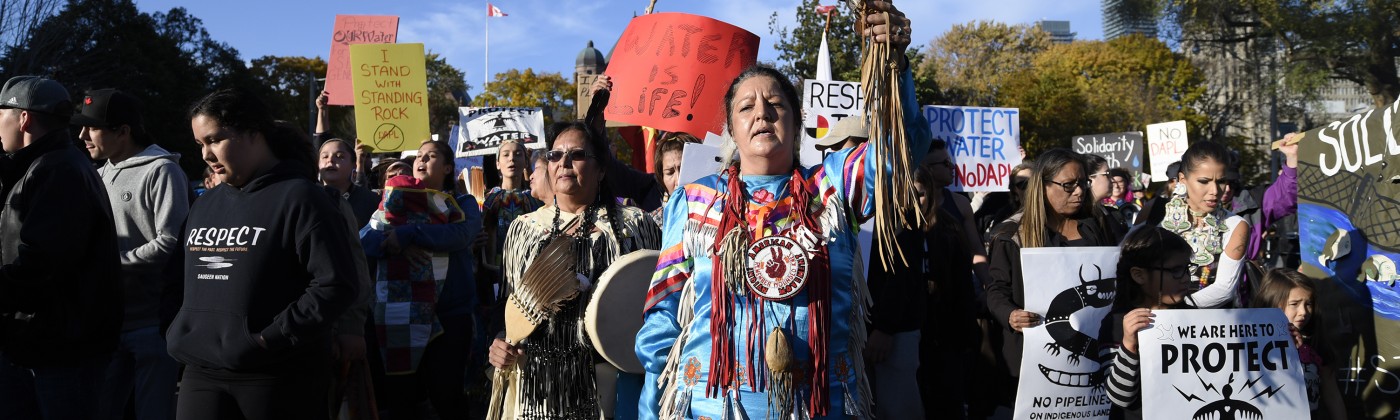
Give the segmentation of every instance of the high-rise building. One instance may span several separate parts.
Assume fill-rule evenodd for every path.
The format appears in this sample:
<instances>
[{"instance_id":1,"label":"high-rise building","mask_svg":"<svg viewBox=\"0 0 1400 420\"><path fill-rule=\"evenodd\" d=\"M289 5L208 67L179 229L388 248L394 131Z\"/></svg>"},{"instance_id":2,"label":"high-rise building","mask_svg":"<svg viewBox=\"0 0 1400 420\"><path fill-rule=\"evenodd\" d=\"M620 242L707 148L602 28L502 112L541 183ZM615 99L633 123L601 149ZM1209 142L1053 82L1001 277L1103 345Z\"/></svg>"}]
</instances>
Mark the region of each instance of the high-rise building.
<instances>
[{"instance_id":1,"label":"high-rise building","mask_svg":"<svg viewBox=\"0 0 1400 420\"><path fill-rule=\"evenodd\" d=\"M1155 38L1157 30L1155 19L1149 11L1142 10L1131 1L1123 0L1102 0L1101 7L1103 18L1104 38L1108 40L1132 34L1141 34L1145 36Z\"/></svg>"},{"instance_id":2,"label":"high-rise building","mask_svg":"<svg viewBox=\"0 0 1400 420\"><path fill-rule=\"evenodd\" d=\"M1050 34L1052 42L1059 43L1072 43L1075 39L1076 33L1071 31L1071 25L1069 21L1062 21L1042 20L1036 22L1036 26Z\"/></svg>"}]
</instances>

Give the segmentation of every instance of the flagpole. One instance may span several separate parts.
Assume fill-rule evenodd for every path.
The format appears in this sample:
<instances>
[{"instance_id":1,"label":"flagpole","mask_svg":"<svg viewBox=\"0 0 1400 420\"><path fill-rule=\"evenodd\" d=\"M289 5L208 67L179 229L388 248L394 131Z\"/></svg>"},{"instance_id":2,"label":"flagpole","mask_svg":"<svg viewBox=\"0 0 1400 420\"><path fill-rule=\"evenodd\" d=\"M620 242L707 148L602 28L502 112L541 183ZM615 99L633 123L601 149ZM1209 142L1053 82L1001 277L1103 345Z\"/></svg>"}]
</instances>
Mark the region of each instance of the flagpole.
<instances>
[{"instance_id":1,"label":"flagpole","mask_svg":"<svg viewBox=\"0 0 1400 420\"><path fill-rule=\"evenodd\" d=\"M484 68L483 79L484 77L482 91L485 92L490 79L489 70L489 22L491 17L490 3L488 3L488 15L486 20L485 18L485 49Z\"/></svg>"}]
</instances>

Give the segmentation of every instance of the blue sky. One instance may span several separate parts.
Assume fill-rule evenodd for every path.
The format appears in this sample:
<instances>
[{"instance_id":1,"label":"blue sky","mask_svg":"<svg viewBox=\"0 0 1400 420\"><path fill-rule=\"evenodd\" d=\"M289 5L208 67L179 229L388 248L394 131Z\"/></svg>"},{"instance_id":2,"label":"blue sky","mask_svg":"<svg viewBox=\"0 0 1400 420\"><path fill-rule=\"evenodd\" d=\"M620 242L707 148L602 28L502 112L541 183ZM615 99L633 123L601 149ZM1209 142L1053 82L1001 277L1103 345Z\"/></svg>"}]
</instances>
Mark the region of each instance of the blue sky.
<instances>
[{"instance_id":1,"label":"blue sky","mask_svg":"<svg viewBox=\"0 0 1400 420\"><path fill-rule=\"evenodd\" d=\"M266 55L327 57L335 14L400 15L399 43L422 42L430 50L444 55L450 64L464 71L473 94L480 90L486 70L483 65L487 0L398 0L394 1L334 0L201 0L196 2L173 0L136 0L137 7L146 12L164 11L174 7L184 7L202 20L212 36L237 48L246 60ZM556 0L494 0L490 2L510 16L490 20L490 73L516 68L572 74L576 55L591 40L606 54L631 17L644 11L648 0L614 1ZM991 0L954 1L936 0L908 0L895 2L913 19L913 39L923 45L955 24L978 20L994 20L1009 23L1029 23L1040 19L1069 20L1079 39L1101 39L1102 27L1099 1ZM769 16L777 10L780 25L791 27L799 0L657 0L656 11L701 14L745 28L761 37L760 60L775 60L772 37L768 30ZM835 4L836 0L823 0L823 4Z\"/></svg>"}]
</instances>

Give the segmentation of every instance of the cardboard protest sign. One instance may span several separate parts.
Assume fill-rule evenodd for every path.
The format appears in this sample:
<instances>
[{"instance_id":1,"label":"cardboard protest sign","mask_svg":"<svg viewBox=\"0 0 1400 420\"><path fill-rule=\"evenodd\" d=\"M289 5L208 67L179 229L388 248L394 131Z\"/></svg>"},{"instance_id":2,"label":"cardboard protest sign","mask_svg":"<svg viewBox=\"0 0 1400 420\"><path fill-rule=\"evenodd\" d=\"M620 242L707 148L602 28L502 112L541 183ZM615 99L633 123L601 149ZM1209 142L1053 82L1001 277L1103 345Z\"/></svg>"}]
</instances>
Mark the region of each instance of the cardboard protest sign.
<instances>
[{"instance_id":1,"label":"cardboard protest sign","mask_svg":"<svg viewBox=\"0 0 1400 420\"><path fill-rule=\"evenodd\" d=\"M849 117L861 117L865 99L860 83L810 79L804 81L802 105L803 119L801 165L810 166L821 164L824 156L822 152L816 149L817 141L824 139L830 130L839 121Z\"/></svg>"},{"instance_id":2,"label":"cardboard protest sign","mask_svg":"<svg viewBox=\"0 0 1400 420\"><path fill-rule=\"evenodd\" d=\"M1147 125L1148 148L1151 168L1152 182L1169 181L1166 172L1167 166L1178 161L1188 148L1188 141L1187 126L1185 121L1175 121L1164 123Z\"/></svg>"},{"instance_id":3,"label":"cardboard protest sign","mask_svg":"<svg viewBox=\"0 0 1400 420\"><path fill-rule=\"evenodd\" d=\"M1019 151L1020 141L1019 110L1014 108L965 107L950 106L925 106L924 114L931 127L933 138L944 140L955 164L954 183L947 188L953 191L1009 191L1008 182L1011 169L1022 162Z\"/></svg>"},{"instance_id":4,"label":"cardboard protest sign","mask_svg":"<svg viewBox=\"0 0 1400 420\"><path fill-rule=\"evenodd\" d=\"M1104 319L1112 308L1116 291L1116 272L1119 250L1115 247L1079 247L1075 248L1028 248L1021 251L1022 267L1036 271L1026 276L1037 280L1025 282L1025 310L1042 315L1045 321L1042 325L1024 330L1024 348L1015 407L1015 419L1107 419L1112 404L1105 391L1106 372L1112 353L1102 351Z\"/></svg>"},{"instance_id":5,"label":"cardboard protest sign","mask_svg":"<svg viewBox=\"0 0 1400 420\"><path fill-rule=\"evenodd\" d=\"M1283 312L1273 308L1259 309L1215 309L1155 310L1152 326L1138 333L1141 381L1142 413L1146 420L1246 419L1259 420L1310 419L1310 409L1303 380L1302 366Z\"/></svg>"},{"instance_id":6,"label":"cardboard protest sign","mask_svg":"<svg viewBox=\"0 0 1400 420\"><path fill-rule=\"evenodd\" d=\"M1135 174L1143 172L1143 136L1141 132L1124 132L1120 133L1095 134L1075 136L1072 140L1073 151L1077 153L1098 155L1106 159L1110 168L1123 168Z\"/></svg>"},{"instance_id":7,"label":"cardboard protest sign","mask_svg":"<svg viewBox=\"0 0 1400 420\"><path fill-rule=\"evenodd\" d=\"M362 44L350 46L353 75L354 99L357 135L363 143L371 146L378 152L416 150L421 143L430 137L424 46L420 43L408 44Z\"/></svg>"},{"instance_id":8,"label":"cardboard protest sign","mask_svg":"<svg viewBox=\"0 0 1400 420\"><path fill-rule=\"evenodd\" d=\"M542 112L541 108L471 107L461 107L459 111L458 135L460 139L456 151L458 157L494 155L502 142L508 140L518 141L528 149L541 149L545 147L544 142L545 132Z\"/></svg>"},{"instance_id":9,"label":"cardboard protest sign","mask_svg":"<svg viewBox=\"0 0 1400 420\"><path fill-rule=\"evenodd\" d=\"M707 17L679 13L653 13L633 18L623 33L614 51L606 72L613 80L614 85L605 116L609 121L617 121L703 137L705 132L720 132L724 117L723 97L728 86L737 75L756 61L759 37L741 28Z\"/></svg>"},{"instance_id":10,"label":"cardboard protest sign","mask_svg":"<svg viewBox=\"0 0 1400 420\"><path fill-rule=\"evenodd\" d=\"M1400 101L1382 109L1370 111L1305 132L1299 143L1297 177L1299 238L1302 272L1318 280L1314 299L1321 316L1319 330L1326 334L1315 341L1330 354L1348 356L1335 358L1332 368L1351 418L1391 418L1400 413L1400 288L1396 268L1400 258Z\"/></svg>"},{"instance_id":11,"label":"cardboard protest sign","mask_svg":"<svg viewBox=\"0 0 1400 420\"><path fill-rule=\"evenodd\" d=\"M357 44L392 44L396 42L399 17L393 16L336 15L325 83L325 89L329 92L328 105L354 105L349 45Z\"/></svg>"}]
</instances>

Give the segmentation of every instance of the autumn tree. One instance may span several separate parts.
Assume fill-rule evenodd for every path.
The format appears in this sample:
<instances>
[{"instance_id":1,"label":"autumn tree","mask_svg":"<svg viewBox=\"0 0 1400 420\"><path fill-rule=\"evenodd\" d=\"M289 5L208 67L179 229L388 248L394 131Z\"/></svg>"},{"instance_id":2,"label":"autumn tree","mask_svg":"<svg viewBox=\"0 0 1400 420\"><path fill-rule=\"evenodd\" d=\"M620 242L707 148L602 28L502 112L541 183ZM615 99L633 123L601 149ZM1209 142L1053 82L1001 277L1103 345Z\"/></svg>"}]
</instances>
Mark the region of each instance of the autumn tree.
<instances>
[{"instance_id":1,"label":"autumn tree","mask_svg":"<svg viewBox=\"0 0 1400 420\"><path fill-rule=\"evenodd\" d=\"M1400 77L1395 63L1400 54L1400 2L1391 0L1310 1L1261 0L1132 0L1162 11L1163 22L1173 27L1183 42L1230 44L1266 40L1274 43L1283 50L1287 67L1284 72L1291 89L1311 91L1321 88L1330 79L1348 80L1366 87L1377 109L1386 106L1400 97Z\"/></svg>"},{"instance_id":2,"label":"autumn tree","mask_svg":"<svg viewBox=\"0 0 1400 420\"><path fill-rule=\"evenodd\" d=\"M1050 48L1051 41L1048 33L1032 25L1010 25L993 21L979 21L956 25L932 41L927 58L922 64L919 73L932 76L942 93L943 104L973 106L1004 106L998 103L1010 76L1031 67L1038 54Z\"/></svg>"},{"instance_id":3,"label":"autumn tree","mask_svg":"<svg viewBox=\"0 0 1400 420\"><path fill-rule=\"evenodd\" d=\"M319 57L277 56L264 56L252 60L250 69L255 77L265 86L269 87L274 95L266 99L275 113L295 126L309 130L314 129L314 105L313 100L321 88L319 83L313 81L326 74L327 63ZM353 117L346 117L354 112L348 107L331 107L328 111L328 122L331 126L326 129L333 137L343 137L353 132Z\"/></svg>"},{"instance_id":4,"label":"autumn tree","mask_svg":"<svg viewBox=\"0 0 1400 420\"><path fill-rule=\"evenodd\" d=\"M769 31L775 40L773 46L778 53L777 68L798 83L805 79L815 78L818 56L824 28L828 30L826 34L831 61L832 77L838 80L860 81L861 47L861 37L855 28L855 15L846 2L837 2L839 6L830 13L830 25L827 27L827 15L818 12L816 8L821 5L819 0L803 0L795 10L796 26L792 28L778 26L778 12L770 14Z\"/></svg>"},{"instance_id":5,"label":"autumn tree","mask_svg":"<svg viewBox=\"0 0 1400 420\"><path fill-rule=\"evenodd\" d=\"M574 109L577 93L572 83L559 73L546 72L536 73L530 67L523 71L515 69L496 74L492 82L486 86L483 92L473 99L473 105L480 107L490 106L511 107L543 107L546 126L555 121L571 119L576 114Z\"/></svg>"},{"instance_id":6,"label":"autumn tree","mask_svg":"<svg viewBox=\"0 0 1400 420\"><path fill-rule=\"evenodd\" d=\"M466 92L470 87L465 81L464 72L447 63L445 59L439 54L428 51L425 58L428 93L430 127L431 133L446 134L450 128L458 122L459 115L458 108L465 105L460 98L466 98Z\"/></svg>"},{"instance_id":7,"label":"autumn tree","mask_svg":"<svg viewBox=\"0 0 1400 420\"><path fill-rule=\"evenodd\" d=\"M254 79L236 50L211 38L200 20L179 7L163 13L148 14L140 12L131 0L73 0L37 25L25 40L6 49L0 60L0 78L29 74L41 75L55 79L67 87L76 102L86 90L112 88L123 90L143 100L145 125L157 143L168 150L180 153L182 166L188 175L197 176L204 166L192 137L186 111L191 103L214 89L223 88L245 89L266 96L269 90Z\"/></svg>"},{"instance_id":8,"label":"autumn tree","mask_svg":"<svg viewBox=\"0 0 1400 420\"><path fill-rule=\"evenodd\" d=\"M1037 55L1031 65L1007 77L1003 89L999 93L998 106L1021 108L1022 141L1029 154L1056 147L1068 147L1071 136L1086 134L1121 131L1140 131L1148 124L1185 119L1189 127L1199 131L1205 120L1195 109L1205 94L1204 79L1186 56L1172 51L1161 41L1136 35L1107 41L1085 41L1056 45ZM1203 138L1196 130L1191 138Z\"/></svg>"}]
</instances>

